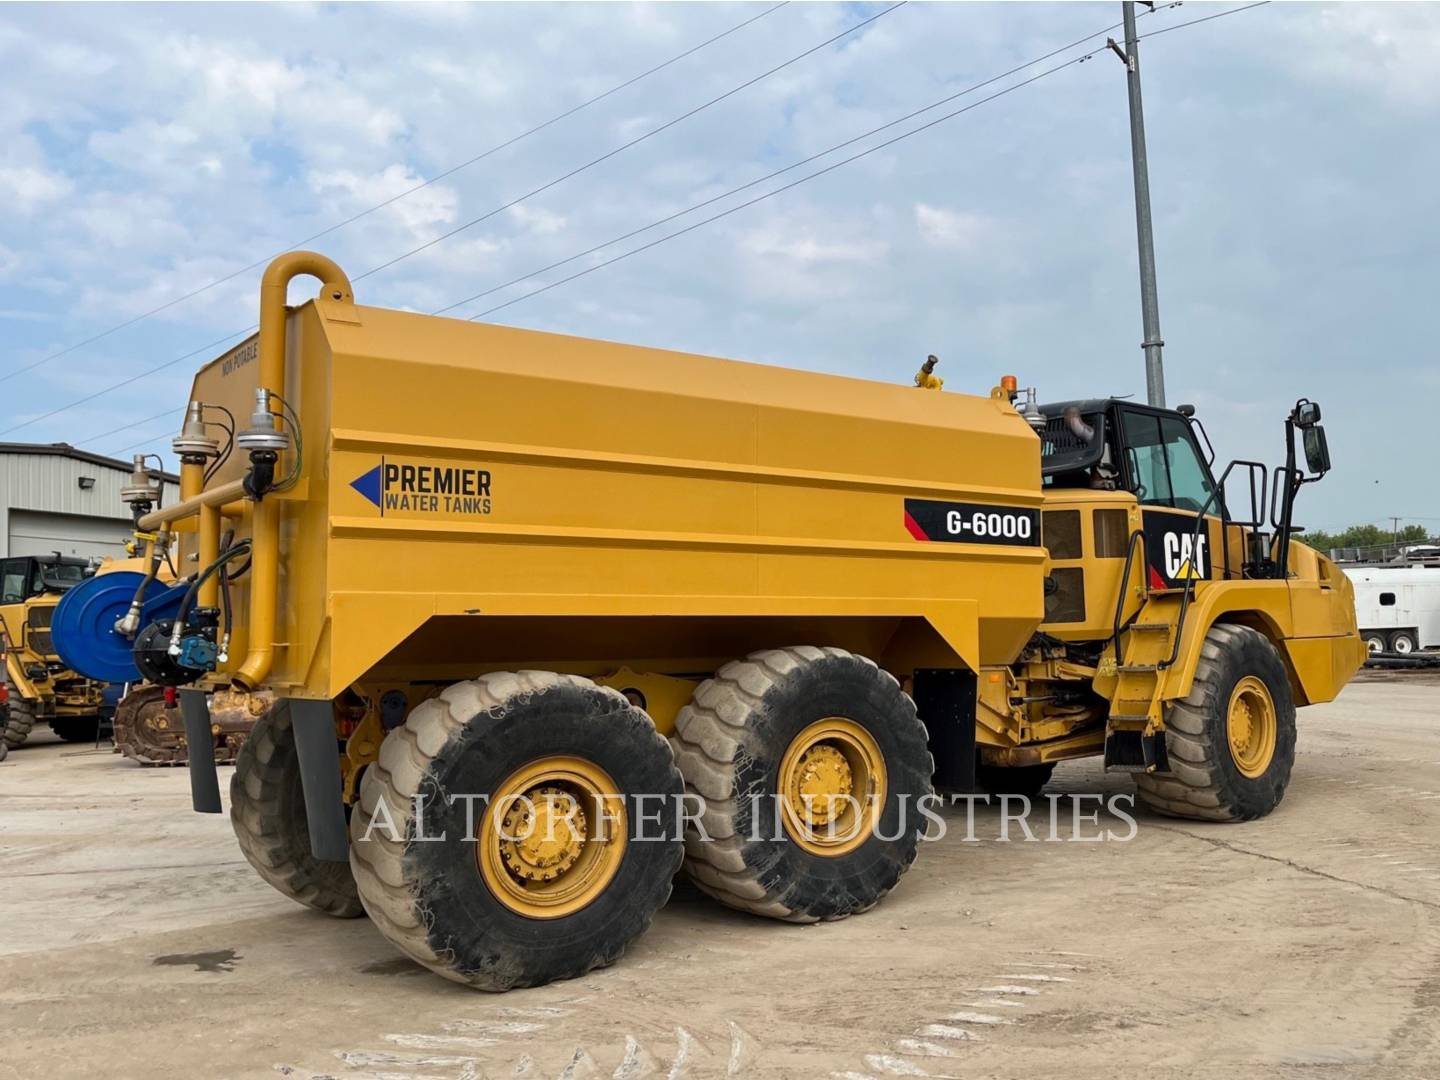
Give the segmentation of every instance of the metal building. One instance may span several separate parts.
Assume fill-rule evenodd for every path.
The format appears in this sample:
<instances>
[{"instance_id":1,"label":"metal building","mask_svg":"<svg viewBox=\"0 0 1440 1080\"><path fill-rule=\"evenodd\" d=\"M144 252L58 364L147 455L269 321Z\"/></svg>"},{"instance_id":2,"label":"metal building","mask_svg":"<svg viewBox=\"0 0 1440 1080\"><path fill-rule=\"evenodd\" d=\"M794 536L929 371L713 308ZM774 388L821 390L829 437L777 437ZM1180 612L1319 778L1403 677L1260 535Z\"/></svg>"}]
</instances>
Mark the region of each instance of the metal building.
<instances>
[{"instance_id":1,"label":"metal building","mask_svg":"<svg viewBox=\"0 0 1440 1080\"><path fill-rule=\"evenodd\" d=\"M127 506L119 498L131 471L130 463L61 444L0 443L0 557L56 552L87 557L124 554L123 543L131 537L132 526ZM167 504L178 498L178 476L164 472L163 501Z\"/></svg>"}]
</instances>

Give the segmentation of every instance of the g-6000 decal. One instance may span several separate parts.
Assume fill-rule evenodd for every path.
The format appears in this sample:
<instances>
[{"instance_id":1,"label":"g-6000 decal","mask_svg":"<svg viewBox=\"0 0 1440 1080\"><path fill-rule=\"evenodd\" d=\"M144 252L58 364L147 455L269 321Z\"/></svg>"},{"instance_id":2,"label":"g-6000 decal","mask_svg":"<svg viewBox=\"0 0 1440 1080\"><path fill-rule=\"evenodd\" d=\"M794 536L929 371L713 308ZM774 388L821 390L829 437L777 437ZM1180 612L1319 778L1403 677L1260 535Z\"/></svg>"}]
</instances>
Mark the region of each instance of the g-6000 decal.
<instances>
[{"instance_id":1,"label":"g-6000 decal","mask_svg":"<svg viewBox=\"0 0 1440 1080\"><path fill-rule=\"evenodd\" d=\"M1039 514L1036 510L980 504L912 499L905 499L904 504L904 523L908 532L917 540L962 543L1019 546L1038 546L1040 542Z\"/></svg>"}]
</instances>

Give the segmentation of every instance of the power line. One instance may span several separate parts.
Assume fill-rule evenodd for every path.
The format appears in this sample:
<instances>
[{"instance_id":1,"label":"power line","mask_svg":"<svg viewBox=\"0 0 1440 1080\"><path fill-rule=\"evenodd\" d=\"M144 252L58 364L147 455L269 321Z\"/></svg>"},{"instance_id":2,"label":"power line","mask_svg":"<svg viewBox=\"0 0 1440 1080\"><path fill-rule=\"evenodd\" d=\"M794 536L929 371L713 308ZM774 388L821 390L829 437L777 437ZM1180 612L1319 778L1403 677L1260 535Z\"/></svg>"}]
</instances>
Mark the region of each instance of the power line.
<instances>
[{"instance_id":1,"label":"power line","mask_svg":"<svg viewBox=\"0 0 1440 1080\"><path fill-rule=\"evenodd\" d=\"M325 237L479 162L657 73L787 6L790 0L781 2L598 94L498 144L423 181L293 244L283 250L218 278L94 335L6 374L0 376L2 382L26 373L44 364L101 340L258 268L262 267L279 255Z\"/></svg>"},{"instance_id":2,"label":"power line","mask_svg":"<svg viewBox=\"0 0 1440 1080\"><path fill-rule=\"evenodd\" d=\"M750 79L543 185L425 243L364 272L350 280L359 281L394 265L575 176L670 128L873 23L904 5L908 0L899 1ZM245 330L227 335L218 342L207 345L112 385L78 400L0 431L2 436L45 420L165 369L233 337L251 332L255 329L253 325Z\"/></svg>"},{"instance_id":3,"label":"power line","mask_svg":"<svg viewBox=\"0 0 1440 1080\"><path fill-rule=\"evenodd\" d=\"M469 317L469 321L475 321L518 303L612 265L632 256L643 252L742 210L854 162L936 126L965 113L1072 66L1085 62L1104 49L1097 49L1048 69L1038 74L1007 87L964 107L943 115L928 122L858 153L850 156L773 190L763 194L671 233L599 263L518 297L512 299ZM1258 0L1258 2L1206 16L1175 25L1165 29L1172 30L1205 22L1231 14L1235 14L1265 5L1271 0ZM929 111L945 101L951 100L970 91L964 91L911 114L912 116ZM806 160L814 160L814 157L822 157L838 148L838 146ZM664 220L671 220L675 217L682 216L690 211L683 211ZM1163 31L1154 31L1150 34L1140 36L1148 37ZM1035 61L1022 66L1022 69L1034 65ZM654 226L653 224L636 232L642 232ZM475 299L488 293L483 293L471 298ZM788 171L796 166L792 166L779 172ZM1048 56L1054 56L1055 52L1051 52ZM883 127L894 126L892 123ZM1064 52L1063 48L1056 52ZM805 163L800 161L797 165ZM599 247L609 246L604 244ZM635 232L627 235L635 235ZM526 280L523 278L515 280ZM1098 35L1088 35L1093 37Z\"/></svg>"},{"instance_id":4,"label":"power line","mask_svg":"<svg viewBox=\"0 0 1440 1080\"><path fill-rule=\"evenodd\" d=\"M115 457L141 447L151 445L160 440L170 438L174 433L173 429L167 429L141 440L115 450L106 451L107 456Z\"/></svg>"},{"instance_id":5,"label":"power line","mask_svg":"<svg viewBox=\"0 0 1440 1080\"><path fill-rule=\"evenodd\" d=\"M122 380L84 397L0 431L0 435L6 435L63 413L94 400L117 389L125 387L200 354L222 346L237 338L247 336L257 327L253 326L227 334L180 356Z\"/></svg>"},{"instance_id":6,"label":"power line","mask_svg":"<svg viewBox=\"0 0 1440 1080\"><path fill-rule=\"evenodd\" d=\"M1045 61L1116 29L1121 23L1115 23L920 108L774 171L652 222L526 274L435 310L431 314L442 314L545 273L682 217L794 170L905 122ZM1159 11L1178 6L1180 0L1176 0ZM1154 14L1153 9L1141 15Z\"/></svg>"},{"instance_id":7,"label":"power line","mask_svg":"<svg viewBox=\"0 0 1440 1080\"><path fill-rule=\"evenodd\" d=\"M83 446L105 439L110 436L154 421L166 416L170 416L184 411L184 407L171 407L157 414L108 430L97 435L89 437L74 445Z\"/></svg>"},{"instance_id":8,"label":"power line","mask_svg":"<svg viewBox=\"0 0 1440 1080\"><path fill-rule=\"evenodd\" d=\"M358 282L428 249L492 217L556 186L684 121L869 25L906 4L909 0L900 0L887 8L725 92L618 146L596 158L520 196L354 277L352 281Z\"/></svg>"}]
</instances>

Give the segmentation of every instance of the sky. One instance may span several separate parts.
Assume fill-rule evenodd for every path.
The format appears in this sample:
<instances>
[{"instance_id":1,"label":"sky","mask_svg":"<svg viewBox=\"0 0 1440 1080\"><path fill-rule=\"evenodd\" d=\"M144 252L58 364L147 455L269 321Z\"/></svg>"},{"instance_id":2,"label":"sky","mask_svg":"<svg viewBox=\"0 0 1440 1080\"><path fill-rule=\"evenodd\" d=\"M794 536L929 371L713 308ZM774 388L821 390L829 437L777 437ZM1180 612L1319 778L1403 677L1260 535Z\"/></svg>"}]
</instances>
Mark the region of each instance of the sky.
<instances>
[{"instance_id":1,"label":"sky","mask_svg":"<svg viewBox=\"0 0 1440 1080\"><path fill-rule=\"evenodd\" d=\"M311 243L350 271L359 303L431 312L648 225L1114 25L1120 4L909 4L574 4L6 5L0 34L0 441L69 442L100 453L168 452L195 369L256 320L259 269L245 269L508 140L748 20L763 16L673 64ZM1396 517L1440 531L1440 488L1434 470L1440 375L1434 325L1440 226L1440 4L1272 4L1148 38L1140 43L1168 399L1195 404L1220 458L1283 459L1283 417L1300 396L1322 402L1335 471L1301 497L1296 520L1319 529ZM968 104L975 108L798 186L485 317L491 322L905 383L928 352L940 355L947 389L984 394L1007 372L1047 400L1145 393L1124 67L1099 35L1083 45L696 213L449 312L466 318L722 211ZM877 15L875 20L539 194L514 201ZM1241 5L1189 2L1141 16L1142 35ZM71 347L225 277L221 283L79 348ZM986 97L1099 47L1099 53L986 102ZM480 217L481 221L372 275L363 273ZM313 294L305 278L292 287L292 303Z\"/></svg>"}]
</instances>

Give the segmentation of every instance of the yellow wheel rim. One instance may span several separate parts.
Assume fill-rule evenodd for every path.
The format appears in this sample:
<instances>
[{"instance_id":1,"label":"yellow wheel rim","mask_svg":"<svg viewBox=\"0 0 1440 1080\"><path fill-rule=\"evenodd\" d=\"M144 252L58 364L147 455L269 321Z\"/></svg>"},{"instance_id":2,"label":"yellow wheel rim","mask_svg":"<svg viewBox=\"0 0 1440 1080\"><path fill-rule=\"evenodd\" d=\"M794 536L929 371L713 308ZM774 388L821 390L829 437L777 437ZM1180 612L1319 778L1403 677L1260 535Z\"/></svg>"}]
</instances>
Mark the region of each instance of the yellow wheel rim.
<instances>
[{"instance_id":1,"label":"yellow wheel rim","mask_svg":"<svg viewBox=\"0 0 1440 1080\"><path fill-rule=\"evenodd\" d=\"M505 907L527 918L550 919L571 915L594 901L612 881L623 859L629 830L625 804L609 774L591 762L577 757L555 756L539 759L515 771L498 786L486 808L477 835L477 861L486 886Z\"/></svg>"},{"instance_id":2,"label":"yellow wheel rim","mask_svg":"<svg viewBox=\"0 0 1440 1080\"><path fill-rule=\"evenodd\" d=\"M1246 676L1239 681L1232 692L1227 713L1228 739L1233 760L1241 773L1250 778L1258 778L1266 772L1273 758L1276 745L1278 728L1275 708L1267 686L1257 676Z\"/></svg>"},{"instance_id":3,"label":"yellow wheel rim","mask_svg":"<svg viewBox=\"0 0 1440 1080\"><path fill-rule=\"evenodd\" d=\"M875 831L885 802L887 786L884 758L876 741L863 726L842 717L830 717L809 725L792 740L781 760L778 777L782 822L791 840L809 853L825 857L839 857L861 846Z\"/></svg>"}]
</instances>

